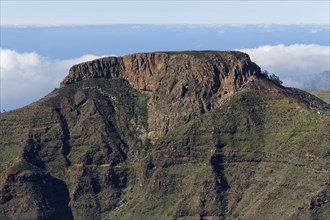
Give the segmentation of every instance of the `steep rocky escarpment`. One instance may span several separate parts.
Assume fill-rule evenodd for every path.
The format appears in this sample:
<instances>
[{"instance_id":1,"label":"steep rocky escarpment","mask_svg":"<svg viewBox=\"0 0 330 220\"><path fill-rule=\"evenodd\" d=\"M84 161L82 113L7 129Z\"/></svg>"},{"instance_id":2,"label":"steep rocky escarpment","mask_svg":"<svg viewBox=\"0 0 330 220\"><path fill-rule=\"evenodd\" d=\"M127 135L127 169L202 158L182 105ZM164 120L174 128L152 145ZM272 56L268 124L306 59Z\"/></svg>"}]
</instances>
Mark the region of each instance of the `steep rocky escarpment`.
<instances>
[{"instance_id":1,"label":"steep rocky escarpment","mask_svg":"<svg viewBox=\"0 0 330 220\"><path fill-rule=\"evenodd\" d=\"M315 97L302 91L277 85L262 76L259 67L249 60L248 55L238 52L192 51L136 54L121 57L108 57L73 66L59 88L37 102L23 108L0 115L0 219L325 219L329 214L329 144L330 114L328 105Z\"/></svg>"},{"instance_id":2,"label":"steep rocky escarpment","mask_svg":"<svg viewBox=\"0 0 330 220\"><path fill-rule=\"evenodd\" d=\"M61 210L54 210L55 215L40 215L45 211L38 206L49 196L47 189L52 189L58 180L62 182L66 191L66 207L70 207L70 213L76 219L102 218L100 214L112 209L118 202L123 188L127 187L127 167L122 165L127 161L128 146L139 146L139 143L135 143L140 132L144 130L143 115L146 111L141 103L145 99L144 95L130 88L127 82L118 79L113 81L103 80L82 82L53 92L46 98L23 109L14 111L1 118L1 147L2 151L1 162L1 174L3 180L10 179L1 184L3 191L2 218L7 219L11 217L21 219L26 217L30 219L38 218L42 219L57 218L55 214ZM37 194L32 190L23 190L32 184L31 188L41 187ZM24 205L28 204L28 208L21 208L13 209L13 204ZM18 166L14 169L20 171L12 174L12 166ZM26 197L32 199L30 203L21 199ZM61 205L63 201L54 201L55 205ZM30 211L42 209L39 212L30 212ZM71 216L67 216L59 219L67 219ZM38 179L35 173L37 169ZM43 178L47 179L45 184Z\"/></svg>"},{"instance_id":3,"label":"steep rocky escarpment","mask_svg":"<svg viewBox=\"0 0 330 220\"><path fill-rule=\"evenodd\" d=\"M148 105L148 116L149 132L148 137L153 141L182 124L194 118L198 117L202 114L220 106L224 99L232 95L245 84L250 81L260 77L261 73L260 68L250 60L249 55L238 52L197 52L173 53L161 53L139 54L130 55L122 57L109 57L73 66L70 70L68 75L61 84L62 87L69 84L82 80L93 78L121 78L127 80L132 87L139 90L144 90L152 93Z\"/></svg>"}]
</instances>

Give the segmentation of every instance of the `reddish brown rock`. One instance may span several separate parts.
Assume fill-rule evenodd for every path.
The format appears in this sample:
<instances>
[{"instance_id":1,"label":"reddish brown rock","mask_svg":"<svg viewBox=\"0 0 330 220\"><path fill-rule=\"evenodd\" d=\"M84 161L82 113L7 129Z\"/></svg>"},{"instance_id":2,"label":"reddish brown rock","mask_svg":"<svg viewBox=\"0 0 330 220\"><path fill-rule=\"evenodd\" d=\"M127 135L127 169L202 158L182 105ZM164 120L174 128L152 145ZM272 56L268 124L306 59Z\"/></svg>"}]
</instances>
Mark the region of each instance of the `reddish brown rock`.
<instances>
[{"instance_id":1,"label":"reddish brown rock","mask_svg":"<svg viewBox=\"0 0 330 220\"><path fill-rule=\"evenodd\" d=\"M151 96L148 106L148 116L149 132L148 137L154 141L176 127L209 111L214 108L219 107L224 100L232 95L246 83L261 76L261 71L259 67L251 61L248 55L240 52L218 52L211 51L202 53L195 52L167 53L146 53L129 55L122 57L108 57L76 65L71 68L68 75L61 84L61 87L81 80L93 78L121 78L126 79L133 88L140 90L145 90L151 92Z\"/></svg>"}]
</instances>

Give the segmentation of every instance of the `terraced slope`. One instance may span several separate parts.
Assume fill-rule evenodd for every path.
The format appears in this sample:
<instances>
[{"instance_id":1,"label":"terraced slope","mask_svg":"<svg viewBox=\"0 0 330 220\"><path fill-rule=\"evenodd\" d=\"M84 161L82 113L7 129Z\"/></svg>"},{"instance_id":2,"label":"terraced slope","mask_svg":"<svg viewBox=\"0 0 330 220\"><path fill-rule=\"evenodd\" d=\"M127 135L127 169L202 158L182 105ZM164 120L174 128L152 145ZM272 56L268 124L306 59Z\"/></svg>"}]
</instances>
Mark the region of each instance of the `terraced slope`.
<instances>
[{"instance_id":1,"label":"terraced slope","mask_svg":"<svg viewBox=\"0 0 330 220\"><path fill-rule=\"evenodd\" d=\"M136 54L117 58L111 57L80 64L73 67L59 89L55 90L43 99L24 108L1 114L0 119L0 176L0 219L326 219L330 214L329 144L330 116L329 105L317 98L300 90L280 86L263 77L258 66L250 61L248 55L238 52L183 52Z\"/></svg>"}]
</instances>

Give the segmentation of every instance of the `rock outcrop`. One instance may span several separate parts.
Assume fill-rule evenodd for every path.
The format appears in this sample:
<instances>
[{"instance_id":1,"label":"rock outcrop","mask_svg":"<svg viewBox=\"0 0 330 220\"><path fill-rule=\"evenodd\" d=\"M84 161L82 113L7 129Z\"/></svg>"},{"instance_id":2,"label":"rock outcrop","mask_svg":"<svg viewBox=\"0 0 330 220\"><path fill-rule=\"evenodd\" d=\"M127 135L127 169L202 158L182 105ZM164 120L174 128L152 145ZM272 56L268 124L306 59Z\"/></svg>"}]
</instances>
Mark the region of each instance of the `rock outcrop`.
<instances>
[{"instance_id":1,"label":"rock outcrop","mask_svg":"<svg viewBox=\"0 0 330 220\"><path fill-rule=\"evenodd\" d=\"M249 59L248 55L240 52L190 51L186 52L167 52L135 54L122 57L108 57L73 66L59 88L37 102L23 108L0 114L0 219L204 219L322 219L329 215L329 143L330 115L329 106L317 98L300 90L282 87L263 77L258 66Z\"/></svg>"},{"instance_id":2,"label":"rock outcrop","mask_svg":"<svg viewBox=\"0 0 330 220\"><path fill-rule=\"evenodd\" d=\"M61 87L86 79L97 78L121 78L127 80L132 87L139 90L151 92L151 96L148 105L148 116L149 132L148 137L153 141L170 131L194 118L198 117L202 114L220 106L222 102L233 94L248 82L261 76L261 71L259 67L251 61L248 55L240 52L210 52L201 53L197 52L174 53L157 53L135 54L122 57L109 57L88 62L76 65L71 68L68 75L61 84Z\"/></svg>"}]
</instances>

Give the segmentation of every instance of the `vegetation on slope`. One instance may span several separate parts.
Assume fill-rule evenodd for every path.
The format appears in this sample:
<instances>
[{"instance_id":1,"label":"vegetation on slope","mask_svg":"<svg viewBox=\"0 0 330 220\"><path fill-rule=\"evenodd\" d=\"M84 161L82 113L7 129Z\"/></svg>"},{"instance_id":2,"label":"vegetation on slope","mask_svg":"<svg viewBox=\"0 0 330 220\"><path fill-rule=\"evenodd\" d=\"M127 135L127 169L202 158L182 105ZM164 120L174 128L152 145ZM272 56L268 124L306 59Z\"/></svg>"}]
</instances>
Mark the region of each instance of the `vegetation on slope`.
<instances>
[{"instance_id":1,"label":"vegetation on slope","mask_svg":"<svg viewBox=\"0 0 330 220\"><path fill-rule=\"evenodd\" d=\"M306 91L316 96L324 101L329 104L330 104L330 91L328 90L308 90L310 91Z\"/></svg>"},{"instance_id":2,"label":"vegetation on slope","mask_svg":"<svg viewBox=\"0 0 330 220\"><path fill-rule=\"evenodd\" d=\"M77 219L100 218L104 212L108 211L115 207L120 197L123 188L127 187L127 179L128 171L127 167L122 165L126 160L129 153L128 146L136 145L136 149L142 144L139 135L147 129L147 112L146 103L148 99L148 95L133 89L123 79L92 79L79 82L54 91L44 99L25 108L10 112L1 114L1 158L1 173L3 182L1 184L1 218L20 218L24 216L32 219L36 217L69 219L73 216ZM42 198L47 197L49 193L46 189L52 187L53 181L47 181L44 189L34 182L35 178L25 178L36 175L36 170L41 179L52 179L65 183L64 188L60 188L58 193L71 198L70 213L65 217L61 217L60 212L56 207L62 203L62 207L69 207L68 201L63 201L52 200L42 206ZM23 205L28 197L33 201L27 210L43 206L39 212L26 213L26 209L16 210L12 207ZM30 185L37 188L40 199L33 197L37 192L28 186ZM26 192L22 188L27 188Z\"/></svg>"},{"instance_id":3,"label":"vegetation on slope","mask_svg":"<svg viewBox=\"0 0 330 220\"><path fill-rule=\"evenodd\" d=\"M251 62L246 54L235 52L218 52L208 51L133 55L123 58L107 58L75 66L61 87L43 99L24 108L0 114L0 219L9 219L187 219L325 219L330 216L329 167L329 143L330 117L329 106L314 96L303 91L275 84L261 75L260 68ZM117 76L120 72L127 81ZM116 63L121 68L112 68Z\"/></svg>"},{"instance_id":4,"label":"vegetation on slope","mask_svg":"<svg viewBox=\"0 0 330 220\"><path fill-rule=\"evenodd\" d=\"M133 218L140 219L146 216L156 219L222 219L284 219L307 218L324 219L329 213L329 160L329 119L330 115L328 109L319 116L316 109L310 109L293 98L280 93L245 90L237 94L223 107L181 126L167 134L154 145L149 159L144 168L145 176L148 180L144 180L141 186L135 185L132 190L125 195L125 202L111 213L108 219L129 219ZM319 198L317 207L311 203L315 197Z\"/></svg>"}]
</instances>

